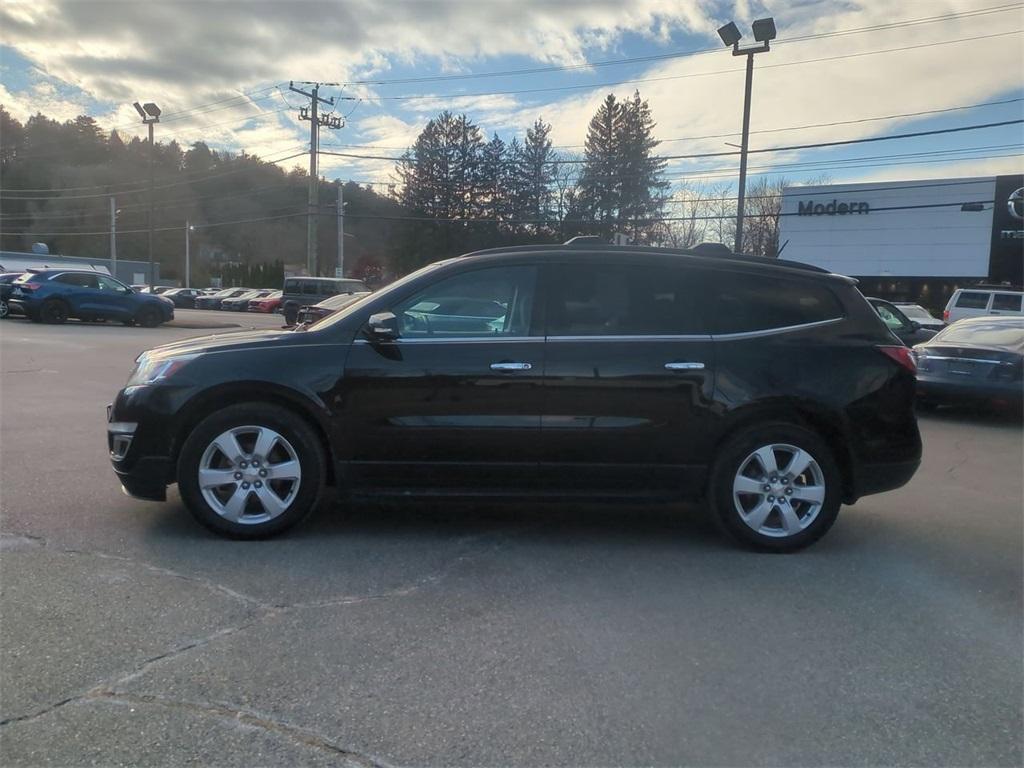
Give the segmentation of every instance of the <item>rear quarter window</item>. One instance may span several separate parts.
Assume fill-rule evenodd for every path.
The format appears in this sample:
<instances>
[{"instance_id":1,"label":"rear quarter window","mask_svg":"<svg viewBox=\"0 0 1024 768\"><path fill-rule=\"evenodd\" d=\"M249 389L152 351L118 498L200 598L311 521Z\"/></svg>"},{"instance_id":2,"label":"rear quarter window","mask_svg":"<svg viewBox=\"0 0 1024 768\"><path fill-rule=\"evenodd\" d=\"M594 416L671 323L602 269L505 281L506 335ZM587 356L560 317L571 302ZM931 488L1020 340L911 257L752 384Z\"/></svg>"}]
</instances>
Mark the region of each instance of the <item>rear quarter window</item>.
<instances>
[{"instance_id":1,"label":"rear quarter window","mask_svg":"<svg viewBox=\"0 0 1024 768\"><path fill-rule=\"evenodd\" d=\"M990 294L981 292L962 292L958 298L955 306L959 308L966 308L983 309L987 307Z\"/></svg>"},{"instance_id":2,"label":"rear quarter window","mask_svg":"<svg viewBox=\"0 0 1024 768\"><path fill-rule=\"evenodd\" d=\"M839 300L828 286L819 282L793 277L780 278L767 275L728 272L718 272L713 283L712 301L709 307L711 332L718 334L741 333L777 329L842 318L845 314Z\"/></svg>"},{"instance_id":3,"label":"rear quarter window","mask_svg":"<svg viewBox=\"0 0 1024 768\"><path fill-rule=\"evenodd\" d=\"M1022 303L1022 296L1015 294L1000 294L998 293L993 295L992 310L1013 311L1021 311Z\"/></svg>"}]
</instances>

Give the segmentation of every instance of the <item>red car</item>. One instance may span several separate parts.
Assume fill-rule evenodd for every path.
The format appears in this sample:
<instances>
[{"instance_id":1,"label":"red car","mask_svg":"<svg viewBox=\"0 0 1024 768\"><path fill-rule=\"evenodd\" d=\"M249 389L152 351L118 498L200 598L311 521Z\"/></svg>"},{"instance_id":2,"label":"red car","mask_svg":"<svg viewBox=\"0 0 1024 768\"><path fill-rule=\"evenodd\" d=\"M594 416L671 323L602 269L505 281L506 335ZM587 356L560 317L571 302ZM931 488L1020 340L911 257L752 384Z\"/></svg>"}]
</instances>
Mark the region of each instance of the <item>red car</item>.
<instances>
[{"instance_id":1,"label":"red car","mask_svg":"<svg viewBox=\"0 0 1024 768\"><path fill-rule=\"evenodd\" d=\"M282 296L282 291L278 290L262 298L250 300L248 304L248 312L272 313L279 307Z\"/></svg>"}]
</instances>

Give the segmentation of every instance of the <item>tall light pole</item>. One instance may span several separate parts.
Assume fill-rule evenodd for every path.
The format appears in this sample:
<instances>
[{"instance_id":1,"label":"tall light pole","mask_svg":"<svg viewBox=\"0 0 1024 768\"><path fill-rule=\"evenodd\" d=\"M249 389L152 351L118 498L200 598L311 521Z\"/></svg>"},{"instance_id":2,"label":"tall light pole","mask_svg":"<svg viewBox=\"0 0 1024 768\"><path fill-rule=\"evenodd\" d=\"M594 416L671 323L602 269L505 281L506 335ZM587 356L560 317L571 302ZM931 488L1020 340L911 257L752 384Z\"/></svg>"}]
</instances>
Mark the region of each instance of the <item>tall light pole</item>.
<instances>
[{"instance_id":1,"label":"tall light pole","mask_svg":"<svg viewBox=\"0 0 1024 768\"><path fill-rule=\"evenodd\" d=\"M154 199L155 195L154 168L154 124L159 122L161 110L155 103L149 102L140 106L139 102L134 102L134 106L142 118L143 124L148 126L149 154L149 199L148 232L149 278L150 290L154 292L155 284L154 255L153 245L154 229Z\"/></svg>"},{"instance_id":2,"label":"tall light pole","mask_svg":"<svg viewBox=\"0 0 1024 768\"><path fill-rule=\"evenodd\" d=\"M758 19L752 23L752 29L755 39L762 45L743 49L738 46L742 35L734 22L730 22L717 30L725 46L731 47L734 56L747 56L742 135L741 141L739 181L737 204L737 219L734 252L738 253L742 250L749 128L754 54L769 51L770 41L776 37L776 28L773 18Z\"/></svg>"},{"instance_id":3,"label":"tall light pole","mask_svg":"<svg viewBox=\"0 0 1024 768\"><path fill-rule=\"evenodd\" d=\"M190 233L195 230L194 225L191 225L188 219L186 219L185 226L185 288L190 288Z\"/></svg>"},{"instance_id":4,"label":"tall light pole","mask_svg":"<svg viewBox=\"0 0 1024 768\"><path fill-rule=\"evenodd\" d=\"M344 239L345 235L344 230L344 207L343 192L344 182L340 180L338 186L337 209L337 258L336 277L340 278L344 278Z\"/></svg>"},{"instance_id":5,"label":"tall light pole","mask_svg":"<svg viewBox=\"0 0 1024 768\"><path fill-rule=\"evenodd\" d=\"M116 207L116 199L112 196L109 201L110 205L110 258L112 270L112 274L117 277L116 264L117 259L116 242L116 219L118 211Z\"/></svg>"}]
</instances>

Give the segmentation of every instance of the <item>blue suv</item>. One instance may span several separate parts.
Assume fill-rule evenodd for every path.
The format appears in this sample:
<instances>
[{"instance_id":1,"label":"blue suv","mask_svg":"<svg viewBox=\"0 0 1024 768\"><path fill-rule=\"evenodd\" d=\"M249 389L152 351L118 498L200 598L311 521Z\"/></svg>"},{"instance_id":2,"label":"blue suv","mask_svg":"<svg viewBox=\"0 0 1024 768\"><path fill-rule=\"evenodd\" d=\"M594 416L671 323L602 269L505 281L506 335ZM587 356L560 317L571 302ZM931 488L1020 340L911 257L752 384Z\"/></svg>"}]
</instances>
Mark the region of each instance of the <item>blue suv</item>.
<instances>
[{"instance_id":1,"label":"blue suv","mask_svg":"<svg viewBox=\"0 0 1024 768\"><path fill-rule=\"evenodd\" d=\"M33 321L48 323L63 323L70 317L86 320L117 320L127 325L136 324L152 328L174 318L174 302L157 295L136 293L132 288L105 274L85 270L47 269L27 273L15 280L11 287L9 302L11 308L22 312Z\"/></svg>"}]
</instances>

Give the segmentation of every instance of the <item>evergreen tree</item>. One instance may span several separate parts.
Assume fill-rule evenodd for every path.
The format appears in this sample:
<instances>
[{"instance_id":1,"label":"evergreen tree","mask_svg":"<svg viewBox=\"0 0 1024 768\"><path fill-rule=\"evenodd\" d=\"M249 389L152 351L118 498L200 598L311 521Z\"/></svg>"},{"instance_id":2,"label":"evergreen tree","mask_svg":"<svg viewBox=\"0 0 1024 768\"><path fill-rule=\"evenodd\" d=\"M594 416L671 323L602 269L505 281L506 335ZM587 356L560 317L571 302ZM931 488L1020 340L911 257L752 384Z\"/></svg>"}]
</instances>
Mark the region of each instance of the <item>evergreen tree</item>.
<instances>
[{"instance_id":1,"label":"evergreen tree","mask_svg":"<svg viewBox=\"0 0 1024 768\"><path fill-rule=\"evenodd\" d=\"M515 171L522 174L522 178L517 186L522 189L523 218L534 219L543 222L534 226L533 230L538 233L553 219L552 204L553 165L554 155L550 136L551 126L538 119L527 132L522 154L522 161Z\"/></svg>"},{"instance_id":2,"label":"evergreen tree","mask_svg":"<svg viewBox=\"0 0 1024 768\"><path fill-rule=\"evenodd\" d=\"M635 242L641 240L651 228L645 224L648 220L659 217L664 207L664 194L669 184L660 177L667 162L652 155L659 142L652 137L655 124L648 103L640 98L639 91L635 91L632 99L623 103L618 145L619 157L619 176L621 180L621 196L619 214L619 225L628 229Z\"/></svg>"},{"instance_id":3,"label":"evergreen tree","mask_svg":"<svg viewBox=\"0 0 1024 768\"><path fill-rule=\"evenodd\" d=\"M580 181L579 204L580 212L595 222L597 231L605 237L610 237L616 228L621 204L622 192L620 158L620 142L622 134L623 106L610 93L601 104L589 125L584 147L584 170Z\"/></svg>"}]
</instances>

